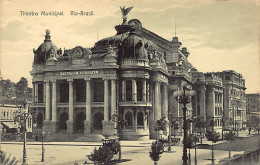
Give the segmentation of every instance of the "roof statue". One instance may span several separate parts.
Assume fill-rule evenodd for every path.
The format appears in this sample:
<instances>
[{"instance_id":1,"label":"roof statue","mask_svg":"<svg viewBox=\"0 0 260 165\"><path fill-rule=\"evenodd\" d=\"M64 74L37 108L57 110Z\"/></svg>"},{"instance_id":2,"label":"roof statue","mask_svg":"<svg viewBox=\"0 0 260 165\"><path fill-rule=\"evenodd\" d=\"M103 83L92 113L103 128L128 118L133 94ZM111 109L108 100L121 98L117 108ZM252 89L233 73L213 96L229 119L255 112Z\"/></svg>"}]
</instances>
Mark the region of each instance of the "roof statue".
<instances>
[{"instance_id":1,"label":"roof statue","mask_svg":"<svg viewBox=\"0 0 260 165\"><path fill-rule=\"evenodd\" d=\"M122 14L123 21L123 25L127 24L127 16L129 12L130 12L133 7L130 7L125 9L125 6L122 7L124 8L120 7Z\"/></svg>"}]
</instances>

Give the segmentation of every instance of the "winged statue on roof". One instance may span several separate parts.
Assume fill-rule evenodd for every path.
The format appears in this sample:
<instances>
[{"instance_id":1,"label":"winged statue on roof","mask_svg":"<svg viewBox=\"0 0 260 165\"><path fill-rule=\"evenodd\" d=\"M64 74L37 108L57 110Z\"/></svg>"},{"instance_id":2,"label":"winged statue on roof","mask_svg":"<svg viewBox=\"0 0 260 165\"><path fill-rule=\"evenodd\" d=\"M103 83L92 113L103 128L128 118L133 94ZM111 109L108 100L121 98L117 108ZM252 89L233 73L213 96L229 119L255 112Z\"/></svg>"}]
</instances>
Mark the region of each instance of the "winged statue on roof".
<instances>
[{"instance_id":1,"label":"winged statue on roof","mask_svg":"<svg viewBox=\"0 0 260 165\"><path fill-rule=\"evenodd\" d=\"M130 11L132 10L133 6L131 7L125 8L125 6L121 7L120 8L122 13L123 23L124 24L126 24L127 20L127 16Z\"/></svg>"}]
</instances>

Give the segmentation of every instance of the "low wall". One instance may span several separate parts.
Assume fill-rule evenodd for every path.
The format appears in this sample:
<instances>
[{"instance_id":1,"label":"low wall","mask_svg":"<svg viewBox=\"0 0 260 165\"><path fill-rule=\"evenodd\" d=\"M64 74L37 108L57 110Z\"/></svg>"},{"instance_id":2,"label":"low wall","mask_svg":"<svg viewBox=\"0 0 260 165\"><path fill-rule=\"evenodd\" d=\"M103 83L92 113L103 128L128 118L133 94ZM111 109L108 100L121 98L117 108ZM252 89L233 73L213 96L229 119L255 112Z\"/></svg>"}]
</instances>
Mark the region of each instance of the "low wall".
<instances>
[{"instance_id":1,"label":"low wall","mask_svg":"<svg viewBox=\"0 0 260 165\"><path fill-rule=\"evenodd\" d=\"M258 150L248 151L246 151L242 154L237 154L235 155L231 158L226 158L222 159L219 161L219 165L259 165L260 161L260 148L256 149Z\"/></svg>"}]
</instances>

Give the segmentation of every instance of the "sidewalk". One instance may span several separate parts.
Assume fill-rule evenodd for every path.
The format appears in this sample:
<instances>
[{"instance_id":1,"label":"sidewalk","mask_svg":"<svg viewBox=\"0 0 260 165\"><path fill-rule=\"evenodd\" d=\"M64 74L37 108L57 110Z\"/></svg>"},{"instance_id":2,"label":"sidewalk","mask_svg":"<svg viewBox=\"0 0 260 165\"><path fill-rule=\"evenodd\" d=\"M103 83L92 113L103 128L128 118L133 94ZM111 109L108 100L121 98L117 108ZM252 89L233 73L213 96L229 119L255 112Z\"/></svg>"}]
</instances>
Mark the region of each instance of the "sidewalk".
<instances>
[{"instance_id":1,"label":"sidewalk","mask_svg":"<svg viewBox=\"0 0 260 165\"><path fill-rule=\"evenodd\" d=\"M54 145L71 146L102 146L102 142L44 142L44 145ZM154 140L149 140L147 141L120 141L121 146L124 147L141 147L150 146ZM18 144L23 145L23 142L9 141L3 141L0 143L5 144ZM26 142L27 145L42 145L42 142L38 142L40 141L36 142Z\"/></svg>"}]
</instances>

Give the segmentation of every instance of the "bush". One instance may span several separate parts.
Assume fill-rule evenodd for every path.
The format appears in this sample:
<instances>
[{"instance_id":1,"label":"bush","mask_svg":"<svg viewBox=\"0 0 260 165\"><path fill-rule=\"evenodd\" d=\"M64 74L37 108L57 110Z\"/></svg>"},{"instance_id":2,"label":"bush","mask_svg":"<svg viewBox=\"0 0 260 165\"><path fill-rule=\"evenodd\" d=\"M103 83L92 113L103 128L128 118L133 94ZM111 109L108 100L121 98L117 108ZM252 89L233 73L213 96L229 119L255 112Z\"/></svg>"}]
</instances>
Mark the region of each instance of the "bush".
<instances>
[{"instance_id":1,"label":"bush","mask_svg":"<svg viewBox=\"0 0 260 165\"><path fill-rule=\"evenodd\" d=\"M94 162L102 165L103 164L110 164L112 163L113 155L113 151L111 151L109 147L105 146L101 146L97 151L96 147L94 150L91 154L91 155L88 156L89 160L94 161Z\"/></svg>"},{"instance_id":2,"label":"bush","mask_svg":"<svg viewBox=\"0 0 260 165\"><path fill-rule=\"evenodd\" d=\"M11 160L10 157L11 159L11 154L7 157L6 158L6 153L1 150L0 151L0 164L3 165L17 165L18 161L18 159L17 161L15 157L14 156Z\"/></svg>"}]
</instances>

